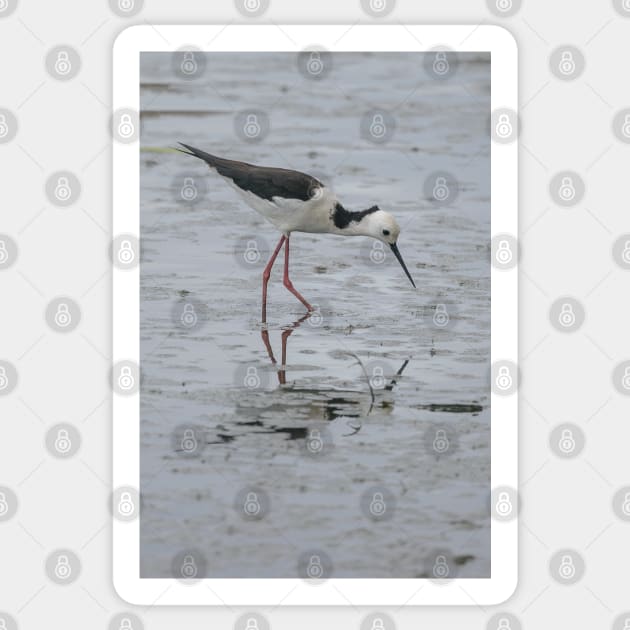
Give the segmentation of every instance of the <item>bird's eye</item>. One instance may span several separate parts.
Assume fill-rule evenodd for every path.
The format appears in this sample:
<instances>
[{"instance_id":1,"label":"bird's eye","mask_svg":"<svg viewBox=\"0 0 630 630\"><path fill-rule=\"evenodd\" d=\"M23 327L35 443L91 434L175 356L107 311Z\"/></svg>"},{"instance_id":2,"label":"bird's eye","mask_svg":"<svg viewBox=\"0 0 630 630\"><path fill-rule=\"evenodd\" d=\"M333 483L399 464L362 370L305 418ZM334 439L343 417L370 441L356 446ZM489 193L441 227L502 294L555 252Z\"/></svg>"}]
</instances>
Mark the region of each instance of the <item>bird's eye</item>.
<instances>
[{"instance_id":1,"label":"bird's eye","mask_svg":"<svg viewBox=\"0 0 630 630\"><path fill-rule=\"evenodd\" d=\"M384 236L388 236L390 235L390 231L386 229L384 229L383 228L382 233Z\"/></svg>"}]
</instances>

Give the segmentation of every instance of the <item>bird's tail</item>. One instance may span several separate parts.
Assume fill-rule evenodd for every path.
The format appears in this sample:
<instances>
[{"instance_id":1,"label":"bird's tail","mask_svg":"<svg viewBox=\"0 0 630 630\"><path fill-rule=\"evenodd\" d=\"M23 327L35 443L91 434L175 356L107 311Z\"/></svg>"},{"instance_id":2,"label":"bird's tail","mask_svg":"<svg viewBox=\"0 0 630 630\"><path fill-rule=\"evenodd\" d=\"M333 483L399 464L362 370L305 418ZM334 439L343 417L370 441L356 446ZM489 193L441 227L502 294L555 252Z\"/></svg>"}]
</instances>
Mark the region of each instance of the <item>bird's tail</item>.
<instances>
[{"instance_id":1,"label":"bird's tail","mask_svg":"<svg viewBox=\"0 0 630 630\"><path fill-rule=\"evenodd\" d=\"M184 147L183 149L176 147L176 150L181 152L187 155L193 156L203 160L210 166L215 167L223 160L218 157L196 148L181 142L177 143Z\"/></svg>"}]
</instances>

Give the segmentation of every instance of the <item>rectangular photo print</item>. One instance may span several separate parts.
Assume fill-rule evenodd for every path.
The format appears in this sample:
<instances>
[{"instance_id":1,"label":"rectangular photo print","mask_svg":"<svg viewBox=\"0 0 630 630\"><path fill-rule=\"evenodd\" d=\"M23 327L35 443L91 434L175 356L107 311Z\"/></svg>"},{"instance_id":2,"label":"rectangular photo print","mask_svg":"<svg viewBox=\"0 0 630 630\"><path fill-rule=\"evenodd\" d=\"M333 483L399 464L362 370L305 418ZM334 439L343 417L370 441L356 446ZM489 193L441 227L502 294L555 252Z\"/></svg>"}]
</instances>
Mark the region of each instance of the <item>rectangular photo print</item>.
<instances>
[{"instance_id":1,"label":"rectangular photo print","mask_svg":"<svg viewBox=\"0 0 630 630\"><path fill-rule=\"evenodd\" d=\"M206 52L183 49L173 52L140 52L140 496L140 578L215 578L427 578L491 578L491 55L487 52L326 52Z\"/></svg>"}]
</instances>

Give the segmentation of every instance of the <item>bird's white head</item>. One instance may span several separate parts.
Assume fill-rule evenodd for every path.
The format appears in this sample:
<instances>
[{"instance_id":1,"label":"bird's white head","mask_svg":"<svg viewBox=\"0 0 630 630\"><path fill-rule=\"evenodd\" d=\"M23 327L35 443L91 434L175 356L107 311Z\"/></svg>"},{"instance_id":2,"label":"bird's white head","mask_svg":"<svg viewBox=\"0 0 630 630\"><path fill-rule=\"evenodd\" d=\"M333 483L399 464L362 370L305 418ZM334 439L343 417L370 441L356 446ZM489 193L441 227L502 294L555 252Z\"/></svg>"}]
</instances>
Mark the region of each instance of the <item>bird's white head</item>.
<instances>
[{"instance_id":1,"label":"bird's white head","mask_svg":"<svg viewBox=\"0 0 630 630\"><path fill-rule=\"evenodd\" d=\"M400 228L397 222L393 216L385 211L379 209L366 215L360 223L364 235L372 237L381 241L389 246L396 257L414 288L416 286L408 270L398 249L397 243L400 232Z\"/></svg>"}]
</instances>

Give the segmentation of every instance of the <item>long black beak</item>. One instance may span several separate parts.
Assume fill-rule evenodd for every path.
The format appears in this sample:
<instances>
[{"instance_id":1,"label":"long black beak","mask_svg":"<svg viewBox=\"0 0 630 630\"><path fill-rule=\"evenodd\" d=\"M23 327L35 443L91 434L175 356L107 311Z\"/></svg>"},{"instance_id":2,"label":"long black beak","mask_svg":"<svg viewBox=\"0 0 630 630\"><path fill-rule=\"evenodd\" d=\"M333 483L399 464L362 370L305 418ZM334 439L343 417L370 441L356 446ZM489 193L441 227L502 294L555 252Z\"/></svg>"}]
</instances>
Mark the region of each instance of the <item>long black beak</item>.
<instances>
[{"instance_id":1,"label":"long black beak","mask_svg":"<svg viewBox=\"0 0 630 630\"><path fill-rule=\"evenodd\" d=\"M394 244L390 244L391 249L396 257L400 263L406 275L410 281L413 287L416 288L416 286L406 266L398 248L396 243L392 243Z\"/></svg>"}]
</instances>

